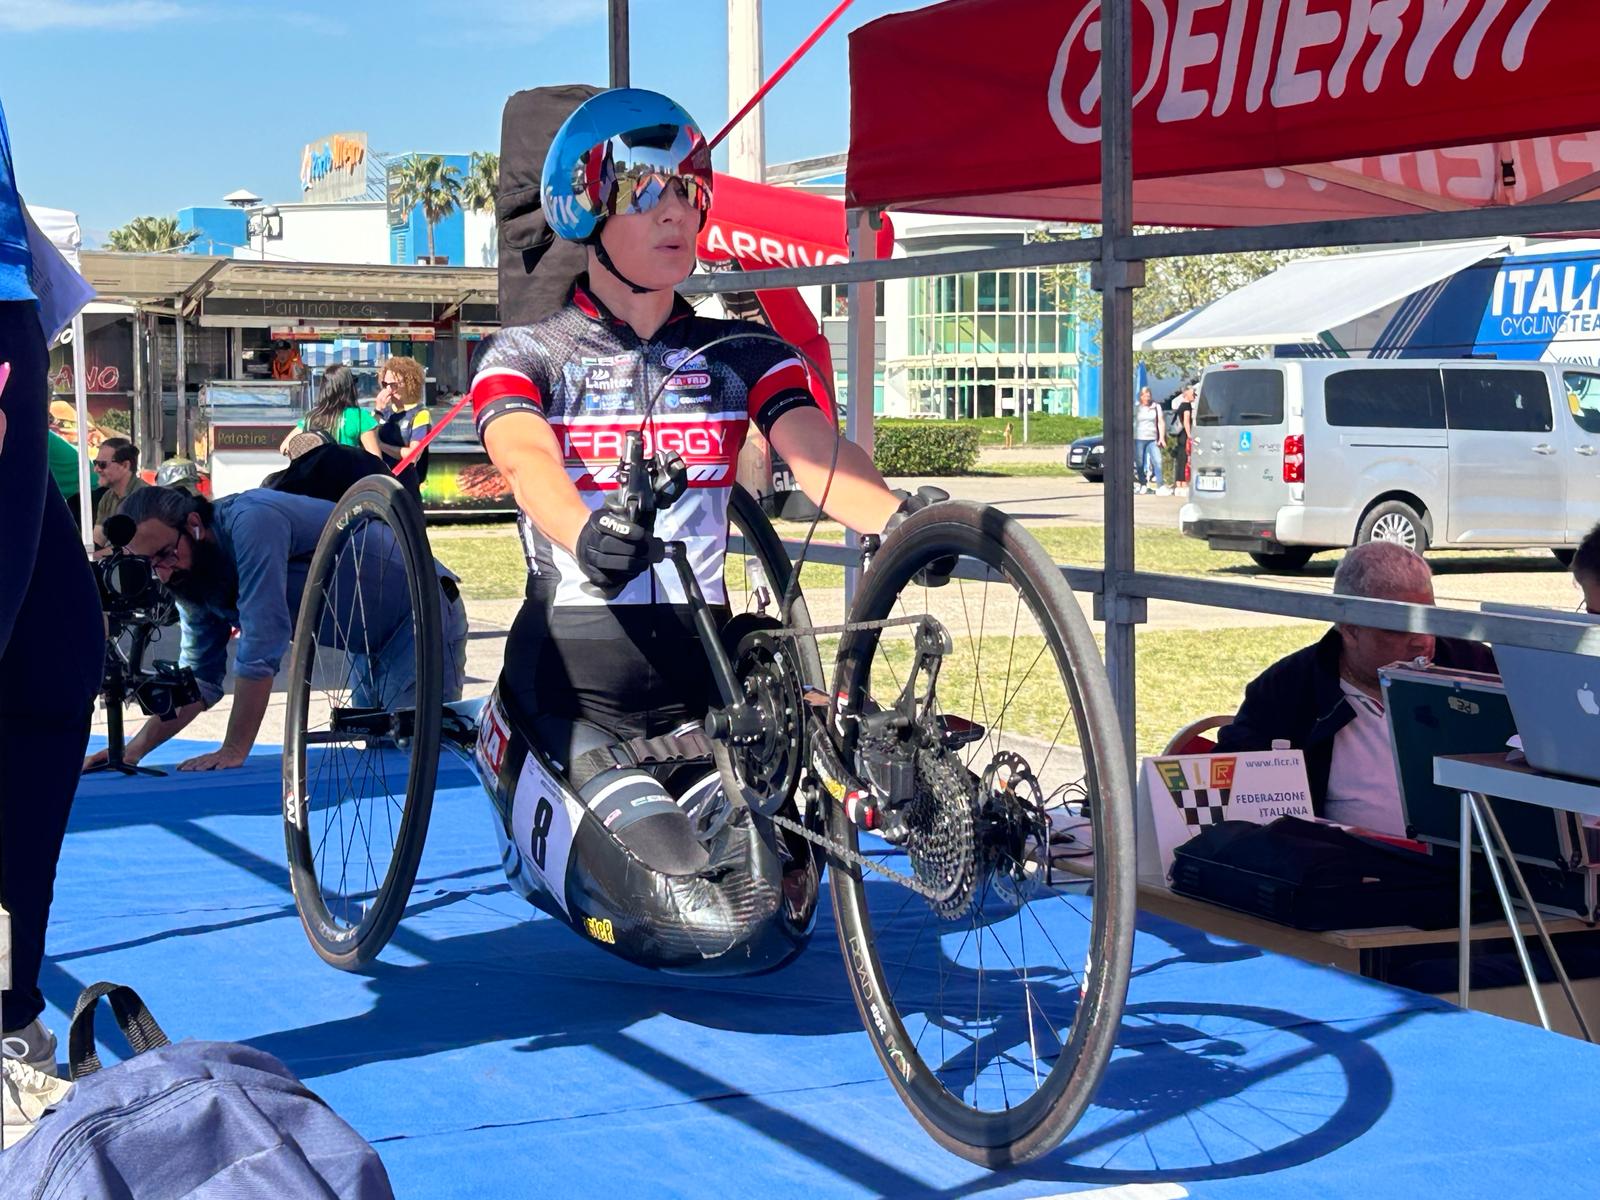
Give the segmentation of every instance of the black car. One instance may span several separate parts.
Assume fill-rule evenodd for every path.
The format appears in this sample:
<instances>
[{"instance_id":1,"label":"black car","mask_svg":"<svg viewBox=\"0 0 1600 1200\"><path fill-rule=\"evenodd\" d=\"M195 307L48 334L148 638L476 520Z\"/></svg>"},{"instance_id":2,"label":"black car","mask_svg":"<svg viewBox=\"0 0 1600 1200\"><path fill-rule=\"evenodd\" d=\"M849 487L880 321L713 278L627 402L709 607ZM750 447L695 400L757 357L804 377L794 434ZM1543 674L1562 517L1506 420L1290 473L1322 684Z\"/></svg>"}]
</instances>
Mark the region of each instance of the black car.
<instances>
[{"instance_id":1,"label":"black car","mask_svg":"<svg viewBox=\"0 0 1600 1200\"><path fill-rule=\"evenodd\" d=\"M1082 473L1085 479L1091 482L1102 482L1104 475L1104 462L1103 435L1097 434L1077 439L1068 446L1065 464L1068 468Z\"/></svg>"}]
</instances>

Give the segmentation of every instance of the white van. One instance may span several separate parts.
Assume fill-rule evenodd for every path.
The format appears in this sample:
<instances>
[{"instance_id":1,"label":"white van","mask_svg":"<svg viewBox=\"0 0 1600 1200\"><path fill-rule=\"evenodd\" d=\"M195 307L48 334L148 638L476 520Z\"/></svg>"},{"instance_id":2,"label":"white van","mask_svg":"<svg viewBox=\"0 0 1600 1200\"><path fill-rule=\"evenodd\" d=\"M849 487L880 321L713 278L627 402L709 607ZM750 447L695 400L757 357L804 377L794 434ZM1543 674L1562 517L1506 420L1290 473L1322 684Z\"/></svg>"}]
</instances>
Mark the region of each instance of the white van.
<instances>
[{"instance_id":1,"label":"white van","mask_svg":"<svg viewBox=\"0 0 1600 1200\"><path fill-rule=\"evenodd\" d=\"M1600 368L1558 363L1469 360L1266 359L1213 366L1204 372L1194 421L1190 500L1179 513L1182 531L1220 550L1245 551L1267 569L1299 570L1315 552L1383 539L1399 541L1424 554L1428 548L1548 547L1565 563L1600 514Z\"/></svg>"}]
</instances>

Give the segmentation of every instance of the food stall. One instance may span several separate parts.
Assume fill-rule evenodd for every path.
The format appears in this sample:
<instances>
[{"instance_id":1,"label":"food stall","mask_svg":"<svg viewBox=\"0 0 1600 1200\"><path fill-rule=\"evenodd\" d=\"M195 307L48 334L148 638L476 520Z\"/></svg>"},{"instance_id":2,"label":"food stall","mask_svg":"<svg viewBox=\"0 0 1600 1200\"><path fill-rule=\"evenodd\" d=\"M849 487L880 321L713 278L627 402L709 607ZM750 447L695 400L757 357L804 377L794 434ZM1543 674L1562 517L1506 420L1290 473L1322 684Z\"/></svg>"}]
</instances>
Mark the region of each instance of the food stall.
<instances>
[{"instance_id":1,"label":"food stall","mask_svg":"<svg viewBox=\"0 0 1600 1200\"><path fill-rule=\"evenodd\" d=\"M196 462L203 475L208 475L213 499L259 486L268 474L283 469L288 462L278 450L283 440L307 410L307 385L294 381L230 380L208 382L201 390L194 421Z\"/></svg>"}]
</instances>

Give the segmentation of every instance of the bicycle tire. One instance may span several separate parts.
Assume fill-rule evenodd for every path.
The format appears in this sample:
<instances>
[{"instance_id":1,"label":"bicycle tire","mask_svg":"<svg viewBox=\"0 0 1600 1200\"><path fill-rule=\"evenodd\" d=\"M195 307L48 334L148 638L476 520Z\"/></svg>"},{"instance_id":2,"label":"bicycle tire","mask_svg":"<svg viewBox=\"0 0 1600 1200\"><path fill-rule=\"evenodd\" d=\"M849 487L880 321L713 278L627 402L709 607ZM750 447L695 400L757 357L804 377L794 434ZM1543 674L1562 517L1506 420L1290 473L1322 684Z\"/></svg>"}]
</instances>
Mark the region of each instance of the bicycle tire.
<instances>
[{"instance_id":1,"label":"bicycle tire","mask_svg":"<svg viewBox=\"0 0 1600 1200\"><path fill-rule=\"evenodd\" d=\"M1057 1146L1088 1106L1113 1050L1130 972L1135 908L1135 874L1131 783L1104 665L1082 612L1057 567L1020 523L1000 511L964 501L935 504L910 516L880 549L851 610L851 621L875 621L888 615L923 567L955 553L1011 581L1041 619L1040 628L1070 698L1084 759L1086 790L1095 807L1092 928L1087 939L1089 961L1077 993L1069 1034L1038 1089L1018 1106L996 1111L978 1109L948 1089L922 1054L895 999L896 986L880 957L862 870L854 864L832 863L831 885L841 950L858 1010L882 1066L908 1109L939 1144L964 1158L992 1168L1026 1162ZM854 711L870 678L878 631L855 631L840 644L834 691L850 697ZM837 803L828 805L827 822L831 838L860 853L861 834ZM843 747L853 757L859 724L849 721ZM1025 1004L1033 1005L1023 968ZM983 972L980 930L979 975Z\"/></svg>"},{"instance_id":2,"label":"bicycle tire","mask_svg":"<svg viewBox=\"0 0 1600 1200\"><path fill-rule=\"evenodd\" d=\"M303 927L316 953L332 966L351 971L363 966L382 950L398 926L416 876L431 813L440 745L443 665L442 660L440 594L420 505L390 476L370 476L355 483L334 506L311 559L292 644L283 764L285 837L293 894ZM358 921L329 908L329 882L318 864L318 849L327 844L328 830L314 843L312 826L321 775L308 772L309 723L319 648L318 633L327 618L337 622L339 584L333 577L358 530L368 529L375 521L394 539L402 563L412 620L414 708L398 830L374 894L361 905ZM368 781L378 782L369 756L387 752L368 737L363 752ZM360 828L361 798L356 796L353 824ZM354 770L346 772L345 783L357 786ZM353 569L360 587L360 559Z\"/></svg>"}]
</instances>

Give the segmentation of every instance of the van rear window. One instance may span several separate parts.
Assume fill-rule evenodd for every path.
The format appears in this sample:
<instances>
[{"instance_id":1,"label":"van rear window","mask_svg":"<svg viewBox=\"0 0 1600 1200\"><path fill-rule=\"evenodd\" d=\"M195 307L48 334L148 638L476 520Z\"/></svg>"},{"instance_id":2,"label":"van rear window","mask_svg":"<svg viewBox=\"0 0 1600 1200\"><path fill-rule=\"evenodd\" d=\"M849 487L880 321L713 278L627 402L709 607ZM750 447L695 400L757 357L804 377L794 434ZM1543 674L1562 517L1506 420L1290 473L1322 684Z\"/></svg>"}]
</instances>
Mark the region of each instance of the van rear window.
<instances>
[{"instance_id":1,"label":"van rear window","mask_svg":"<svg viewBox=\"0 0 1600 1200\"><path fill-rule=\"evenodd\" d=\"M1390 370L1354 369L1327 375L1324 385L1327 423L1331 426L1438 429L1445 429L1445 406L1439 370L1395 368Z\"/></svg>"},{"instance_id":2,"label":"van rear window","mask_svg":"<svg viewBox=\"0 0 1600 1200\"><path fill-rule=\"evenodd\" d=\"M1284 418L1284 384L1282 371L1264 369L1213 370L1204 376L1195 419L1196 426L1248 426L1281 424Z\"/></svg>"}]
</instances>

